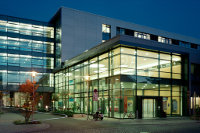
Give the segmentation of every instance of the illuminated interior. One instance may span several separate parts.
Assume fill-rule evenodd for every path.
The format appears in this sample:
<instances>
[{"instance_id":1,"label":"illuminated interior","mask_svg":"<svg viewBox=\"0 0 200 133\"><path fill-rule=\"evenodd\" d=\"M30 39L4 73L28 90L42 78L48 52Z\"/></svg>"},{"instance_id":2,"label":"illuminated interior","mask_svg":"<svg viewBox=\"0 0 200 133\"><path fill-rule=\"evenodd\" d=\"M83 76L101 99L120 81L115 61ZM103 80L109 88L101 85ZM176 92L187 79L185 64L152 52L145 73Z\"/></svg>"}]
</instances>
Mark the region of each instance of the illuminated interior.
<instances>
[{"instance_id":1,"label":"illuminated interior","mask_svg":"<svg viewBox=\"0 0 200 133\"><path fill-rule=\"evenodd\" d=\"M0 40L0 86L3 91L4 96L3 97L4 106L23 106L23 100L19 98L22 96L17 91L20 84L25 83L26 79L32 80L30 71L37 71L37 75L34 80L39 81L46 73L49 77L48 82L40 84L41 87L53 87L52 80L53 82L51 71L54 67L54 27L49 24L42 22L24 19L6 16L0 16L0 33L1 31Z\"/></svg>"},{"instance_id":2,"label":"illuminated interior","mask_svg":"<svg viewBox=\"0 0 200 133\"><path fill-rule=\"evenodd\" d=\"M125 112L129 113L131 112L135 114L138 110L136 106L140 98L142 103L144 103L143 110L143 117L156 117L155 109L160 108L169 116L176 115L182 116L182 88L181 81L182 73L181 68L182 59L180 54L157 51L145 50L136 48L119 47L95 57L55 73L55 93L59 96L59 100L54 102L57 109L63 110L65 108L70 109L77 113L88 113L92 114L99 110L101 112L106 116L116 118L123 118L123 113ZM151 106L154 111L154 114L144 114L145 108ZM98 101L93 101L93 93L94 89L98 89ZM85 80L84 76L89 76L91 80ZM158 101L162 104L158 108ZM88 95L89 97L89 103L88 100Z\"/></svg>"}]
</instances>

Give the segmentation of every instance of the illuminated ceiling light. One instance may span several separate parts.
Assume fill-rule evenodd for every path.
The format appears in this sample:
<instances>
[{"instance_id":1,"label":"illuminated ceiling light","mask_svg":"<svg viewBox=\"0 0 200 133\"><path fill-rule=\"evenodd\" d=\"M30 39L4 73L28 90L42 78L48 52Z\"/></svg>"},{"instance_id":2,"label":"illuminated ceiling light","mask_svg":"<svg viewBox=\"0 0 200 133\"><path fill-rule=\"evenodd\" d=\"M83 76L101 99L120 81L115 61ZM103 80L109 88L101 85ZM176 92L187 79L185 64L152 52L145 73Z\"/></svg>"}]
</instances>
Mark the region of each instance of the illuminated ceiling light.
<instances>
[{"instance_id":1,"label":"illuminated ceiling light","mask_svg":"<svg viewBox=\"0 0 200 133\"><path fill-rule=\"evenodd\" d=\"M128 67L128 65L120 65L120 67Z\"/></svg>"},{"instance_id":2,"label":"illuminated ceiling light","mask_svg":"<svg viewBox=\"0 0 200 133\"><path fill-rule=\"evenodd\" d=\"M98 71L94 71L94 73L98 73ZM101 70L100 72L102 72Z\"/></svg>"},{"instance_id":3,"label":"illuminated ceiling light","mask_svg":"<svg viewBox=\"0 0 200 133\"><path fill-rule=\"evenodd\" d=\"M108 69L106 68L100 68L101 71L106 71Z\"/></svg>"},{"instance_id":4,"label":"illuminated ceiling light","mask_svg":"<svg viewBox=\"0 0 200 133\"><path fill-rule=\"evenodd\" d=\"M180 58L173 58L173 61L180 61Z\"/></svg>"},{"instance_id":5,"label":"illuminated ceiling light","mask_svg":"<svg viewBox=\"0 0 200 133\"><path fill-rule=\"evenodd\" d=\"M97 68L98 66L98 64L91 64L90 67L93 68Z\"/></svg>"},{"instance_id":6,"label":"illuminated ceiling light","mask_svg":"<svg viewBox=\"0 0 200 133\"><path fill-rule=\"evenodd\" d=\"M71 76L73 74L69 73L66 73L66 76Z\"/></svg>"},{"instance_id":7,"label":"illuminated ceiling light","mask_svg":"<svg viewBox=\"0 0 200 133\"><path fill-rule=\"evenodd\" d=\"M0 70L0 72L4 72L3 73L7 72L7 70Z\"/></svg>"}]
</instances>

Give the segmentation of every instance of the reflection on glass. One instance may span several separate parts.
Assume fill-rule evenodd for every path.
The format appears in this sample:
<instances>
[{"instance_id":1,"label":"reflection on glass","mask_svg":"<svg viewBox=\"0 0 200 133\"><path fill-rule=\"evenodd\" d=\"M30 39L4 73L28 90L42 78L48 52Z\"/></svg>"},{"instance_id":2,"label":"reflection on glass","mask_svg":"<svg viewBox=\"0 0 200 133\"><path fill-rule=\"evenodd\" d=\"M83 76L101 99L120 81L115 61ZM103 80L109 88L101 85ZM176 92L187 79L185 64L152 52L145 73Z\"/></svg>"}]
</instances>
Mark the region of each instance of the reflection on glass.
<instances>
[{"instance_id":1,"label":"reflection on glass","mask_svg":"<svg viewBox=\"0 0 200 133\"><path fill-rule=\"evenodd\" d=\"M140 56L150 57L154 58L158 58L158 52L152 52L144 50L137 50L137 55Z\"/></svg>"},{"instance_id":2,"label":"reflection on glass","mask_svg":"<svg viewBox=\"0 0 200 133\"><path fill-rule=\"evenodd\" d=\"M120 47L115 49L101 55L92 58L84 62L71 67L65 68L67 72L66 74L70 80L63 81L64 78L59 74L58 76L56 73L56 83L61 85L55 85L57 90L58 89L62 90L64 85L69 86L70 98L65 100L69 105L65 104L70 108L75 104L80 107L80 110L75 109L76 113L83 112L87 113L88 110L90 115L96 112L94 111L100 110L106 116L117 118L122 118L124 113L136 112L136 102L137 96L141 98L140 96L147 97L151 97L155 104L157 109L157 98L161 98L162 107L164 112L168 115L174 114L181 115L181 85L176 85L181 83L181 57L182 56L159 52L134 49L130 48ZM98 101L93 101L94 89L98 89ZM82 80L81 76L90 76L90 81ZM57 82L58 77L60 77L62 82ZM89 108L88 105L88 92L89 90ZM138 51L138 55L137 55L135 51ZM129 118L126 115L124 118ZM89 60L90 64L87 64ZM68 82L64 84L64 82Z\"/></svg>"}]
</instances>

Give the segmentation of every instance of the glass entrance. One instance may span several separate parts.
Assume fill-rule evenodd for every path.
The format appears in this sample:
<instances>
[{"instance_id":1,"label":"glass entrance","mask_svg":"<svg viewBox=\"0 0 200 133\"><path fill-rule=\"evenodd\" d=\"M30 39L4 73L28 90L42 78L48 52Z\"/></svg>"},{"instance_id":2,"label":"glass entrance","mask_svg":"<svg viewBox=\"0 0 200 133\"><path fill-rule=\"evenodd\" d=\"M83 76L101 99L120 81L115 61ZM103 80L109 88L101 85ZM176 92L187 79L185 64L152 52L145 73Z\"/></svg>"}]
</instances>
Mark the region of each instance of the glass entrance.
<instances>
[{"instance_id":1,"label":"glass entrance","mask_svg":"<svg viewBox=\"0 0 200 133\"><path fill-rule=\"evenodd\" d=\"M142 104L142 117L145 118L150 118L155 117L155 99L143 99Z\"/></svg>"}]
</instances>

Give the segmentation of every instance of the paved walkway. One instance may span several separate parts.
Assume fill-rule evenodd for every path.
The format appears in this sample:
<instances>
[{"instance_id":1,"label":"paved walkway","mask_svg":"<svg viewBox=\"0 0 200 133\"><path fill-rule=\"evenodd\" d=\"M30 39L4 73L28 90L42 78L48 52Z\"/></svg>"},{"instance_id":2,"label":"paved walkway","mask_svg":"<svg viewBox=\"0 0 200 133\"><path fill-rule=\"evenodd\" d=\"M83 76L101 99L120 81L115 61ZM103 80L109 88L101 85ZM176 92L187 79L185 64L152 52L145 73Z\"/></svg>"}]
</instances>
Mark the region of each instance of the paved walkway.
<instances>
[{"instance_id":1,"label":"paved walkway","mask_svg":"<svg viewBox=\"0 0 200 133\"><path fill-rule=\"evenodd\" d=\"M43 130L50 127L49 126L49 125L44 123L40 124L35 124L21 125L17 125L13 124L13 121L18 120L24 120L24 117L22 115L14 113L5 113L1 115L0 116L0 132L3 133L25 133L38 131Z\"/></svg>"},{"instance_id":2,"label":"paved walkway","mask_svg":"<svg viewBox=\"0 0 200 133\"><path fill-rule=\"evenodd\" d=\"M200 127L200 121L197 121L191 120L187 117L176 117L161 119L120 119L106 118L105 116L103 121L95 121L90 117L92 119L88 120L86 115L76 115L72 118L68 118L56 115L53 115L49 113L35 113L34 118L35 119L42 121L42 124L19 125L14 125L13 122L15 120L22 120L24 119L21 114L13 113L6 113L2 115L0 115L0 132L5 133L10 133L43 132L53 132L51 133L60 132L79 132L90 133L95 132L110 133L112 130L112 133L130 132L132 133L133 131L139 133L142 131L147 131L152 133L157 132L162 132L166 130L169 132L176 130L181 132L195 129L196 130L192 132L199 132L200 130L198 127ZM183 129L187 127L188 126L191 128L187 130Z\"/></svg>"}]
</instances>

